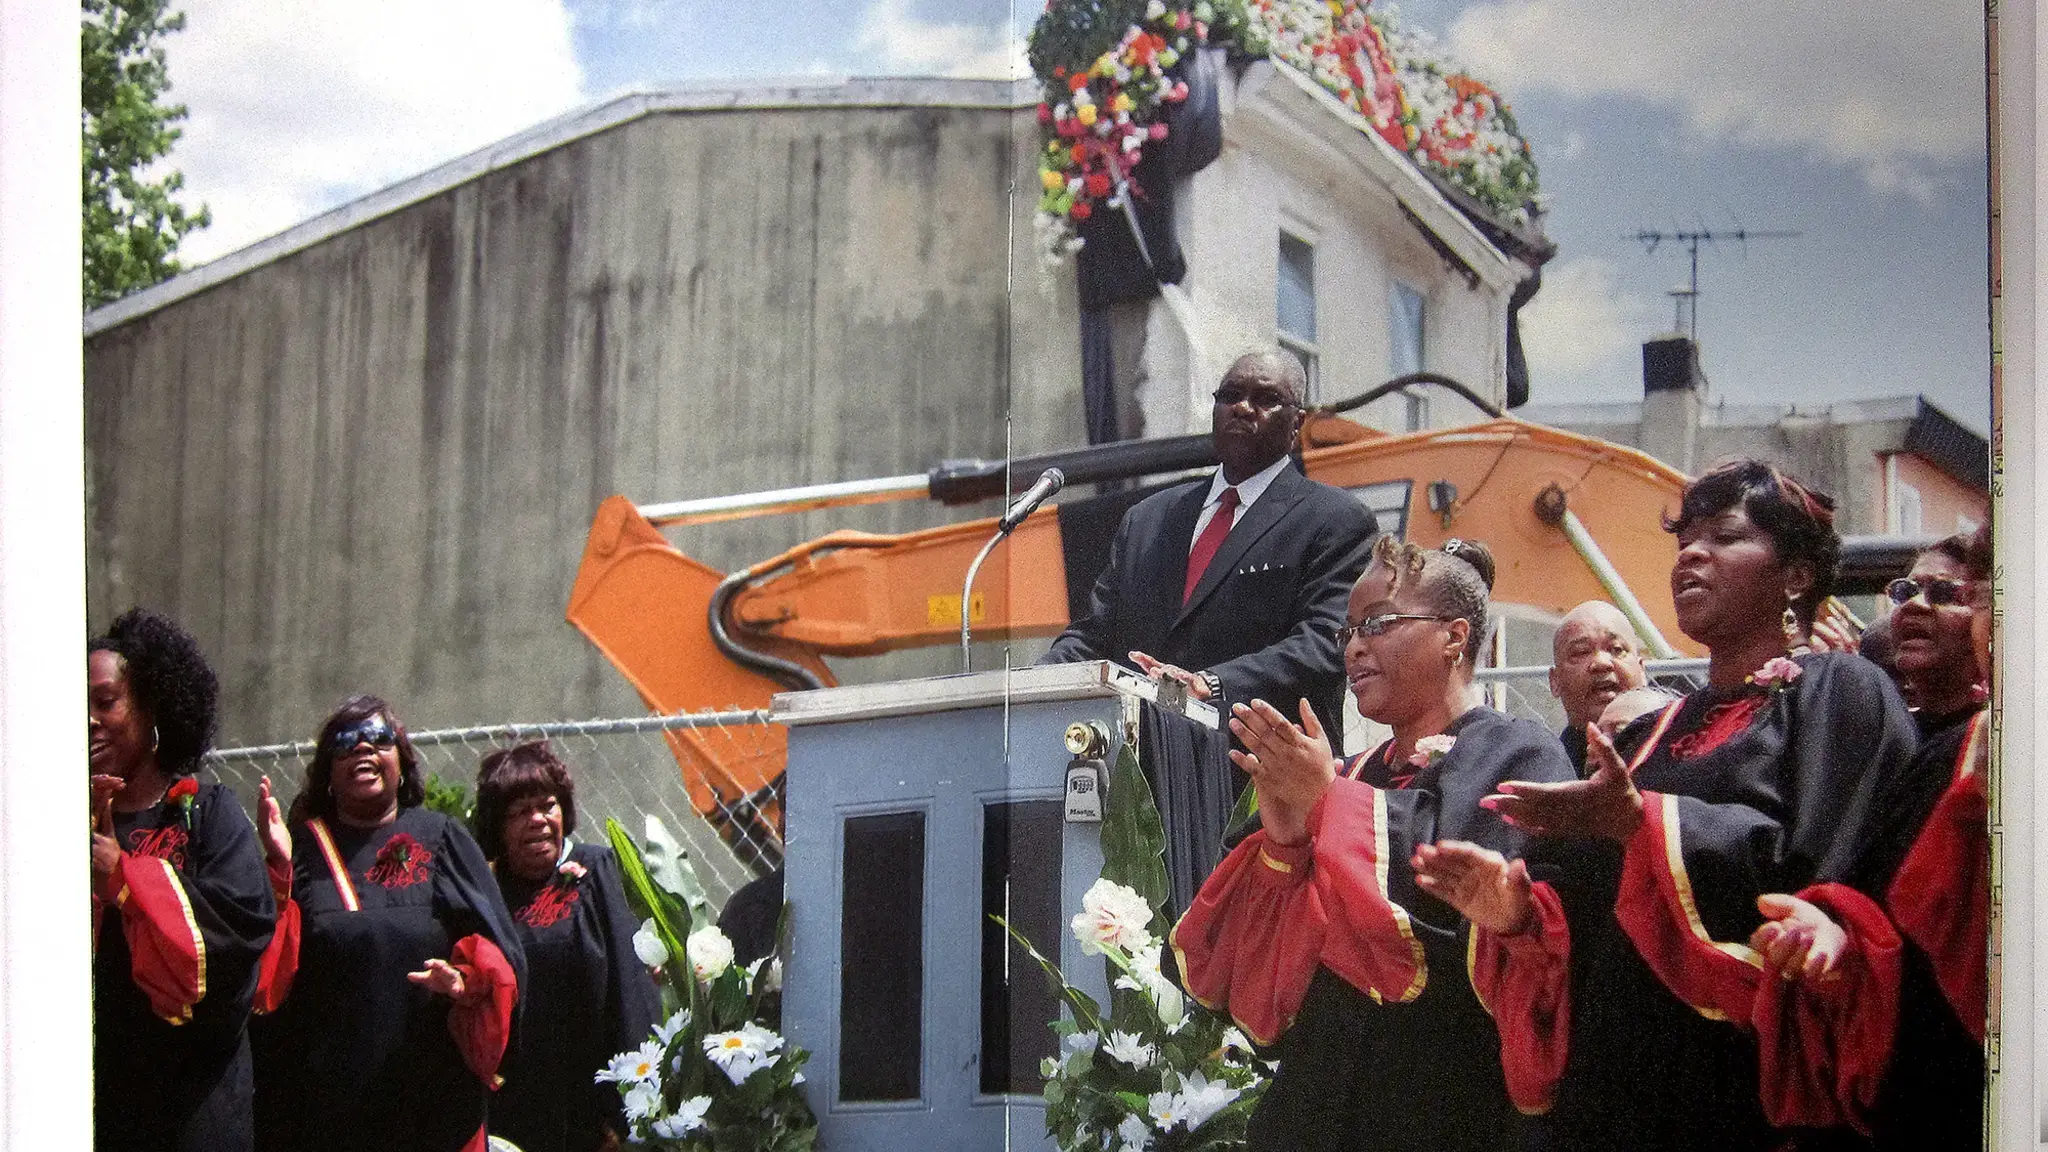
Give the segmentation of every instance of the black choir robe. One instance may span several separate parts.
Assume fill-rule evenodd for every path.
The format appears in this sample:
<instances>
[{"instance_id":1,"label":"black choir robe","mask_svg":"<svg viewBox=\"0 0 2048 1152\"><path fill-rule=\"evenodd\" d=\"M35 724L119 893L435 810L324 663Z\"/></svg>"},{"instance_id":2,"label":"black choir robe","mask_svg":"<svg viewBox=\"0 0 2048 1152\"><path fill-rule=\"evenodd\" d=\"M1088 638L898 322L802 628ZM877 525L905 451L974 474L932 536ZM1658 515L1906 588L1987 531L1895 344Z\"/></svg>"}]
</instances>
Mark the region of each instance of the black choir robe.
<instances>
[{"instance_id":1,"label":"black choir robe","mask_svg":"<svg viewBox=\"0 0 2048 1152\"><path fill-rule=\"evenodd\" d=\"M1907 782L1885 811L1919 815L1910 825L1896 824L1874 840L1857 887L1880 895L1902 938L1902 966L1897 1035L1878 1098L1872 1133L1879 1148L1976 1147L1983 1141L1988 973L1989 856L1987 786L1974 744L1989 738L1985 713L1977 711L1931 723ZM1911 826L1910 838L1895 834Z\"/></svg>"},{"instance_id":2,"label":"black choir robe","mask_svg":"<svg viewBox=\"0 0 2048 1152\"><path fill-rule=\"evenodd\" d=\"M499 865L498 882L517 929L526 962L520 1044L505 1057L502 1086L490 1104L490 1130L529 1152L586 1152L598 1146L606 1126L625 1134L621 1097L612 1085L593 1082L614 1055L635 1048L650 1038L659 1012L659 993L652 977L634 953L632 938L637 926L627 903L617 857L609 847L576 844L546 883L525 882Z\"/></svg>"},{"instance_id":3,"label":"black choir robe","mask_svg":"<svg viewBox=\"0 0 2048 1152\"><path fill-rule=\"evenodd\" d=\"M1800 1091L1769 1059L1802 1041L1793 1022L1752 1006L1781 998L1780 984L1745 943L1762 920L1754 902L1761 893L1806 891L1816 878L1843 874L1858 831L1873 817L1874 781L1893 778L1913 756L1917 733L1893 685L1875 665L1848 653L1800 656L1798 677L1779 687L1746 686L1728 694L1705 688L1625 729L1623 743L1644 801L1645 822L1627 845L1557 840L1538 844L1532 855L1556 866L1555 881L1537 885L1545 900L1562 905L1562 925L1545 920L1547 943L1507 959L1489 933L1474 942L1482 966L1495 963L1527 1011L1499 1015L1505 1054L1537 1052L1553 1091L1539 1130L1542 1146L1563 1149L1697 1149L1706 1152L1776 1149L1788 1136L1768 1119L1801 1124Z\"/></svg>"},{"instance_id":4,"label":"black choir robe","mask_svg":"<svg viewBox=\"0 0 2048 1152\"><path fill-rule=\"evenodd\" d=\"M100 1150L161 1149L183 1152L232 1152L254 1148L251 1108L252 1086L247 1024L259 958L270 940L276 913L258 842L250 822L229 790L211 782L197 785L188 824L182 801L168 800L139 813L115 813L115 834L124 854L118 866L120 895L114 905L95 905L94 988L94 1146Z\"/></svg>"},{"instance_id":5,"label":"black choir robe","mask_svg":"<svg viewBox=\"0 0 2048 1152\"><path fill-rule=\"evenodd\" d=\"M1503 1147L1519 1124L1503 1080L1498 1038L1487 1011L1468 982L1465 926L1455 911L1417 889L1408 863L1417 845L1444 839L1465 839L1516 857L1525 838L1477 803L1505 780L1565 781L1575 776L1555 736L1532 722L1473 707L1445 730L1457 743L1428 767L1385 763L1389 745L1353 760L1311 815L1309 844L1282 847L1253 832L1219 866L1171 935L1185 988L1201 1002L1231 1015L1256 1042L1276 1048L1281 1068L1250 1123L1251 1149L1361 1149L1442 1152Z\"/></svg>"},{"instance_id":6,"label":"black choir robe","mask_svg":"<svg viewBox=\"0 0 2048 1152\"><path fill-rule=\"evenodd\" d=\"M278 943L266 957L255 1032L258 1142L264 1152L457 1152L483 1148L486 1101L515 1022L517 987L525 981L523 951L494 877L473 839L455 820L423 807L412 807L375 830L333 822L328 827L359 909L350 910L311 825L296 827L288 904L281 910ZM460 966L478 998L460 1006L406 980L432 957Z\"/></svg>"}]
</instances>

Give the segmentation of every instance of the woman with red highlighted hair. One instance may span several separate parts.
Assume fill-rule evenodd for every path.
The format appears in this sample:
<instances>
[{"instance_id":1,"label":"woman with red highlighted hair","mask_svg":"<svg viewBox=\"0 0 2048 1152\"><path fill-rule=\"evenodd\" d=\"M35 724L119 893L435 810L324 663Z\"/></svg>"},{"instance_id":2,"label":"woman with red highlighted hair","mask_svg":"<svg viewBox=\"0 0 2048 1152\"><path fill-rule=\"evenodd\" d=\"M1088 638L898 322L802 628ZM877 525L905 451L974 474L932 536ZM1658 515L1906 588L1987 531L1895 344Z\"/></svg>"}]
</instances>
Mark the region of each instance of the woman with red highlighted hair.
<instances>
[{"instance_id":1,"label":"woman with red highlighted hair","mask_svg":"<svg viewBox=\"0 0 2048 1152\"><path fill-rule=\"evenodd\" d=\"M372 695L345 702L323 725L288 826L263 780L265 854L281 908L276 939L265 957L257 1007L257 1128L264 1152L481 1152L486 1146L486 1105L512 1034L525 965L516 930L481 850L459 822L426 808L418 754L388 704Z\"/></svg>"},{"instance_id":2,"label":"woman with red highlighted hair","mask_svg":"<svg viewBox=\"0 0 2048 1152\"><path fill-rule=\"evenodd\" d=\"M1251 1149L1477 1152L1505 1147L1517 1125L1488 1009L1467 985L1464 925L1458 913L1415 887L1410 853L1439 837L1455 837L1515 855L1525 839L1478 803L1506 779L1570 780L1575 774L1562 746L1546 728L1473 704L1472 671L1487 632L1493 559L1482 545L1456 539L1431 552L1383 536L1349 597L1346 625L1338 631L1348 680L1363 715L1392 729L1391 740L1343 764L1335 760L1311 709L1301 708L1299 728L1263 701L1234 707L1231 727L1246 749L1231 755L1257 786L1261 824L1209 877L1171 937L1188 993L1232 1017L1255 1042L1275 1050L1281 1067L1247 1129Z\"/></svg>"},{"instance_id":3,"label":"woman with red highlighted hair","mask_svg":"<svg viewBox=\"0 0 2048 1152\"><path fill-rule=\"evenodd\" d=\"M94 1144L99 1150L247 1150L253 1148L251 1066L247 1022L259 958L271 936L275 912L256 835L234 796L220 784L195 780L216 725L217 680L191 636L169 618L137 608L120 616L88 650L88 723L93 811L91 856L94 930Z\"/></svg>"},{"instance_id":4,"label":"woman with red highlighted hair","mask_svg":"<svg viewBox=\"0 0 2048 1152\"><path fill-rule=\"evenodd\" d=\"M1834 909L1854 891L1814 881L1846 874L1846 849L1869 814L1874 782L1889 779L1911 758L1916 741L1912 720L1886 674L1857 655L1808 651L1807 631L1833 583L1839 554L1830 501L1760 461L1736 461L1689 484L1670 529L1680 543L1670 582L1679 626L1710 650L1708 685L1621 732L1620 746L1589 730L1589 779L1562 784L1508 782L1486 804L1540 838L1531 859L1560 861L1556 880L1532 884L1526 867L1472 845L1439 844L1421 854L1422 885L1465 912L1474 925L1474 984L1513 1011L1496 1010L1511 1082L1530 1094L1517 1102L1547 1110L1540 1125L1548 1147L1597 1150L1671 1149L1734 1152L1780 1148L1798 1129L1839 1125L1834 1092L1800 1077L1798 1055L1862 1025L1845 1013L1824 1016L1791 1011L1786 984L1746 942L1761 920L1756 901L1764 892L1795 891ZM1871 1091L1882 1067L1867 1060L1842 1074Z\"/></svg>"}]
</instances>

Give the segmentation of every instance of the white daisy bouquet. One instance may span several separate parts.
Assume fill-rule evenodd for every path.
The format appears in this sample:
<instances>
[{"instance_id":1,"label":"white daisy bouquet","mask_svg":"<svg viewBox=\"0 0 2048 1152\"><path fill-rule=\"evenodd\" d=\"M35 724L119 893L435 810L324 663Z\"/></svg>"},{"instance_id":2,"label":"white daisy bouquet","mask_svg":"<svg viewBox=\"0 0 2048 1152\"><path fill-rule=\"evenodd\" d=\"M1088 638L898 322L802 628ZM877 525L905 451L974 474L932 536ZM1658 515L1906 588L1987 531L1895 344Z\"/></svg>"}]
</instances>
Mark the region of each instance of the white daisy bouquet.
<instances>
[{"instance_id":1,"label":"white daisy bouquet","mask_svg":"<svg viewBox=\"0 0 2048 1152\"><path fill-rule=\"evenodd\" d=\"M655 878L676 869L689 872L687 858L651 864L617 822L607 820L607 836L619 858L629 901L645 920L633 943L642 963L663 970L670 1016L637 1049L617 1055L595 1079L614 1084L622 1094L631 1143L672 1152L725 1152L742 1149L769 1152L808 1152L815 1144L818 1124L798 1089L808 1052L783 1040L774 1008L781 978L780 960L772 958L743 966L735 963L733 945L709 919L708 908ZM694 890L693 875L675 888Z\"/></svg>"},{"instance_id":2,"label":"white daisy bouquet","mask_svg":"<svg viewBox=\"0 0 2048 1152\"><path fill-rule=\"evenodd\" d=\"M1112 983L1108 1009L1068 982L1061 970L1006 923L1012 935L1043 968L1068 1009L1051 1027L1060 1040L1061 1055L1043 1061L1048 1132L1066 1152L1203 1152L1244 1147L1247 1121L1266 1085L1265 1071L1247 1038L1225 1018L1187 999L1161 969L1167 882L1163 861L1164 830L1129 742L1115 762L1102 829L1104 868L1070 925L1084 953L1103 955Z\"/></svg>"}]
</instances>

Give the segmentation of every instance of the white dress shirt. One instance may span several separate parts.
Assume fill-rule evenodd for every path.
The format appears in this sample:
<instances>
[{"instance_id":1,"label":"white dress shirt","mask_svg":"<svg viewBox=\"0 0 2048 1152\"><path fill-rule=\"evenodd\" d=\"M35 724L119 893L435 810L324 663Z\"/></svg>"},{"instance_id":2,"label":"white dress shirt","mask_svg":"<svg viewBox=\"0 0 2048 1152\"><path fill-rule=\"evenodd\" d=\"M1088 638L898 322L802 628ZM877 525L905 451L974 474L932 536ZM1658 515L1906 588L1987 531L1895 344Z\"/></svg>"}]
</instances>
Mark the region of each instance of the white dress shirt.
<instances>
[{"instance_id":1,"label":"white dress shirt","mask_svg":"<svg viewBox=\"0 0 2048 1152\"><path fill-rule=\"evenodd\" d=\"M1282 456L1279 460L1236 485L1239 501L1231 525L1233 529L1245 513L1264 493L1282 469L1290 464L1290 457ZM1220 504L1222 491L1230 486L1220 468L1213 476L1209 491L1187 546L1191 553L1195 542L1213 519Z\"/></svg>"}]
</instances>

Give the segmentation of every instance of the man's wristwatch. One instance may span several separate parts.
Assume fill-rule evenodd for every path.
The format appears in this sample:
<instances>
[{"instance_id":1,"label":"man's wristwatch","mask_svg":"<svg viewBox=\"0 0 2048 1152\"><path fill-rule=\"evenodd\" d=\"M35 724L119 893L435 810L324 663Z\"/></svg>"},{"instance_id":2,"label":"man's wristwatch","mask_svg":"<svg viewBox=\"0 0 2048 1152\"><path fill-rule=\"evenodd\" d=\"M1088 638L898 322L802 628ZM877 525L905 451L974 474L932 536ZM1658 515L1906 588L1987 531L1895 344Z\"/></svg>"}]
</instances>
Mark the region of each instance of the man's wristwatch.
<instances>
[{"instance_id":1,"label":"man's wristwatch","mask_svg":"<svg viewBox=\"0 0 2048 1152\"><path fill-rule=\"evenodd\" d=\"M1219 677L1211 671L1203 670L1196 673L1204 683L1209 693L1208 702L1220 710L1223 703L1223 687Z\"/></svg>"}]
</instances>

